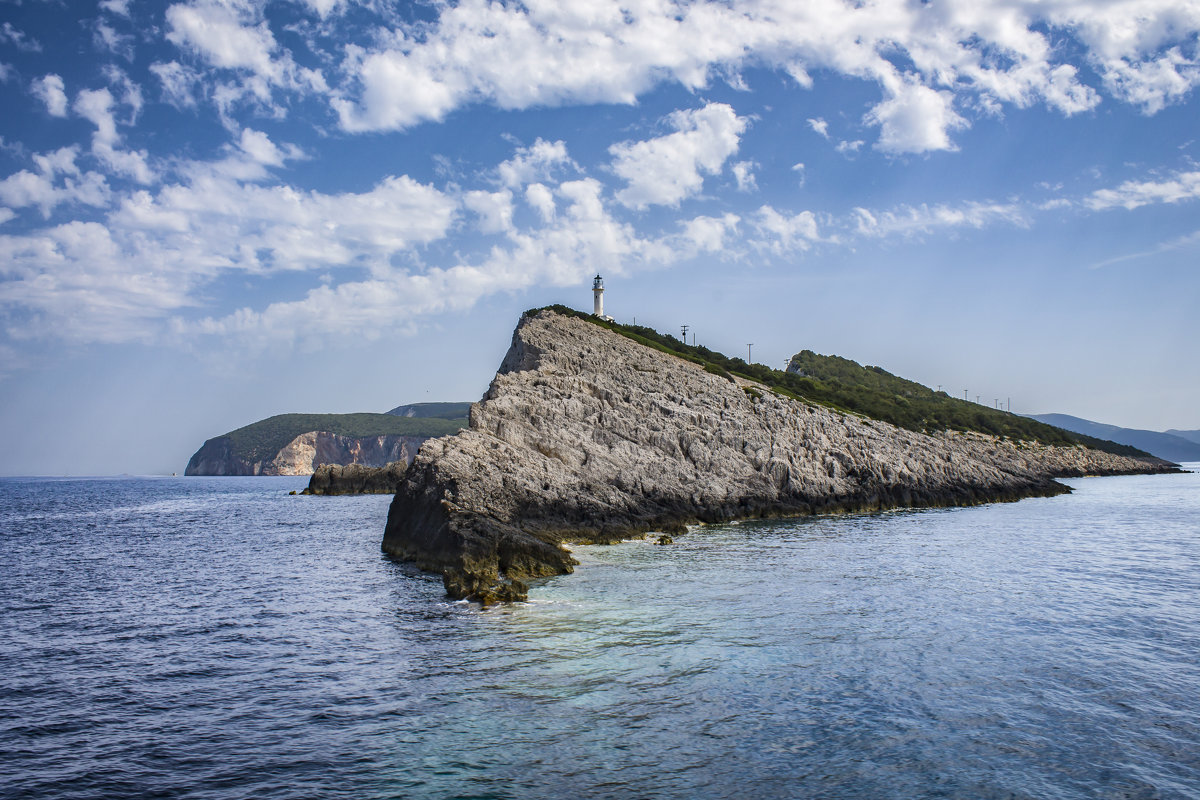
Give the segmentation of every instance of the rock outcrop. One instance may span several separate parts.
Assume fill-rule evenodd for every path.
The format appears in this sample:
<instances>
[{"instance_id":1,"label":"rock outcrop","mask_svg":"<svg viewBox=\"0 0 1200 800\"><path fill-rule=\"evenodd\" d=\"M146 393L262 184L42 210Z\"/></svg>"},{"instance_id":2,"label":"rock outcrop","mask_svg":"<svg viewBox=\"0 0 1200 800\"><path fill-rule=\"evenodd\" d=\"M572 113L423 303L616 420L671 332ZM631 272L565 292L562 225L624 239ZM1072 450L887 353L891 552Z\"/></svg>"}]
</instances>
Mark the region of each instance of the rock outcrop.
<instances>
[{"instance_id":1,"label":"rock outcrop","mask_svg":"<svg viewBox=\"0 0 1200 800\"><path fill-rule=\"evenodd\" d=\"M250 462L236 455L227 436L210 439L193 455L186 468L185 475L221 476L234 475L308 475L324 464L356 464L374 467L382 467L393 462L411 463L418 450L428 436L388 435L360 437L350 437L322 431L311 431L296 436L269 459Z\"/></svg>"},{"instance_id":2,"label":"rock outcrop","mask_svg":"<svg viewBox=\"0 0 1200 800\"><path fill-rule=\"evenodd\" d=\"M546 310L522 318L498 372L483 400L472 406L468 430L427 442L412 463L390 507L382 548L393 556L442 573L448 594L490 602L525 598L527 579L571 572L573 562L564 542L612 542L653 531L677 533L693 522L918 506L965 505L1066 492L1053 477L1166 471L1171 465L1076 447L1051 447L954 432L926 435L779 396L763 386L731 380L585 321Z\"/></svg>"},{"instance_id":3,"label":"rock outcrop","mask_svg":"<svg viewBox=\"0 0 1200 800\"><path fill-rule=\"evenodd\" d=\"M406 471L406 461L395 461L380 467L373 467L354 464L347 465L327 464L317 468L310 479L309 485L301 494L312 495L394 494L398 489Z\"/></svg>"}]
</instances>

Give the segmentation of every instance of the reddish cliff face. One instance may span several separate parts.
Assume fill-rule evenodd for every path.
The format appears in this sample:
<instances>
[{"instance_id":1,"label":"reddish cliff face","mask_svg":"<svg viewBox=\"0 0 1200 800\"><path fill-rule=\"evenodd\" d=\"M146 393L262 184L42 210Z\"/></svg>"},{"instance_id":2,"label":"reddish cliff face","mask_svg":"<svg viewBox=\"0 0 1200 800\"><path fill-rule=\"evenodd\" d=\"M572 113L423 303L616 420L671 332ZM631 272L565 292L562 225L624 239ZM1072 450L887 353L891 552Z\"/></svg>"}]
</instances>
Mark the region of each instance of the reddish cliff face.
<instances>
[{"instance_id":1,"label":"reddish cliff face","mask_svg":"<svg viewBox=\"0 0 1200 800\"><path fill-rule=\"evenodd\" d=\"M383 543L384 551L443 574L449 595L491 601L523 598L527 578L571 572L572 560L561 544L572 541L609 541L655 531L677 531L688 523L795 514L980 503L1067 492L1053 477L1162 471L1169 466L1077 447L1062 448L1007 442L976 434L923 434L778 396L764 386L743 385L579 319L544 311L521 320L509 351L484 399L472 407L468 430L427 443L410 467L392 504Z\"/></svg>"},{"instance_id":2,"label":"reddish cliff face","mask_svg":"<svg viewBox=\"0 0 1200 800\"><path fill-rule=\"evenodd\" d=\"M326 432L313 431L297 436L270 459L254 462L248 462L234 455L227 437L219 437L206 441L203 447L193 456L184 475L308 475L325 464L346 465L355 464L372 467L381 467L394 462L411 463L421 445L428 437L393 435L354 438Z\"/></svg>"}]
</instances>

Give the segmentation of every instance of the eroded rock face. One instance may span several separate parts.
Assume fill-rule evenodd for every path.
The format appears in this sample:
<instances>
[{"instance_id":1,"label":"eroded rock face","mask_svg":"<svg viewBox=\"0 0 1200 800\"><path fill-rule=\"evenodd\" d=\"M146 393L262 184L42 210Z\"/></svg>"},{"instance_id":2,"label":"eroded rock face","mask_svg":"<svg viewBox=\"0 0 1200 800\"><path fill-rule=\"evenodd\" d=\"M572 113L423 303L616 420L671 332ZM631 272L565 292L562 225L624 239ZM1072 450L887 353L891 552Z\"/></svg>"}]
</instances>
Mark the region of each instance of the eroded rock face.
<instances>
[{"instance_id":1,"label":"eroded rock face","mask_svg":"<svg viewBox=\"0 0 1200 800\"><path fill-rule=\"evenodd\" d=\"M394 494L402 481L406 470L406 462L397 460L382 467L373 467L356 464L345 465L327 464L317 468L310 479L309 485L301 494L310 495Z\"/></svg>"},{"instance_id":2,"label":"eroded rock face","mask_svg":"<svg viewBox=\"0 0 1200 800\"><path fill-rule=\"evenodd\" d=\"M652 349L579 319L544 311L521 320L509 350L485 397L471 408L470 427L453 436L429 441L414 460L391 506L382 548L388 553L443 574L449 595L491 601L524 598L528 578L571 572L573 561L561 543L613 541L653 531L678 532L687 524L744 518L917 506L965 505L1066 492L1053 477L1159 471L1168 465L1083 449L1010 444L977 434L921 434L780 397L763 387L743 387L682 359Z\"/></svg>"},{"instance_id":3,"label":"eroded rock face","mask_svg":"<svg viewBox=\"0 0 1200 800\"><path fill-rule=\"evenodd\" d=\"M372 467L381 467L399 460L409 465L427 436L385 435L365 437L351 437L325 432L314 431L301 434L286 445L272 459L253 462L248 462L234 455L228 437L219 437L206 441L204 446L191 458L184 475L310 475L319 467L326 464L350 465L355 464Z\"/></svg>"}]
</instances>

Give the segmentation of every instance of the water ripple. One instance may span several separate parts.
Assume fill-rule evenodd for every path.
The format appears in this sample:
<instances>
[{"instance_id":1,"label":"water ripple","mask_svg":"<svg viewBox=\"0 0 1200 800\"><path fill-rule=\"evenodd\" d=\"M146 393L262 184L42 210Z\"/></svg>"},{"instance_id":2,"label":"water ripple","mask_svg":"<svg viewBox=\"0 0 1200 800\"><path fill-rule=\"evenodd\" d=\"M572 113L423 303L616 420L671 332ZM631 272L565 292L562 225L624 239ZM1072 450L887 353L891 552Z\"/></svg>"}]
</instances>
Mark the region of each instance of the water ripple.
<instances>
[{"instance_id":1,"label":"water ripple","mask_svg":"<svg viewBox=\"0 0 1200 800\"><path fill-rule=\"evenodd\" d=\"M1200 475L1162 477L1078 480L1072 496L974 508L740 524L696 529L665 548L643 542L576 548L577 574L538 582L527 604L488 610L444 599L440 579L382 558L378 546L389 499L288 497L303 479L0 480L0 798L626 798L760 797L917 798L1200 798Z\"/></svg>"}]
</instances>

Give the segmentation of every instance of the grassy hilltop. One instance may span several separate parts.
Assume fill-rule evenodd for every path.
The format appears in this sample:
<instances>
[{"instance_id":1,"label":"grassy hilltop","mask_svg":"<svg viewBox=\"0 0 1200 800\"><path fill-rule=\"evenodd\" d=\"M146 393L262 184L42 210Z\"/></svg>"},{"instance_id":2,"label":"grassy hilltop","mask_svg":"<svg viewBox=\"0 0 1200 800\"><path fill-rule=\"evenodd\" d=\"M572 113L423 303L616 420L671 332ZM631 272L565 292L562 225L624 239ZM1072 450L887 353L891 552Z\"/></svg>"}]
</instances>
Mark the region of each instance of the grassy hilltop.
<instances>
[{"instance_id":1,"label":"grassy hilltop","mask_svg":"<svg viewBox=\"0 0 1200 800\"><path fill-rule=\"evenodd\" d=\"M697 363L710 372L732 379L734 375L759 382L780 395L876 419L917 432L972 431L1018 440L1036 441L1049 445L1082 445L1099 450L1127 456L1149 457L1148 453L1133 447L1078 434L1025 417L956 398L872 366L865 367L848 359L802 351L793 356L786 372L719 353L702 346L687 345L676 338L647 327L609 322L559 304L545 307L554 312L583 319L654 348ZM532 309L527 315L544 309Z\"/></svg>"}]
</instances>

